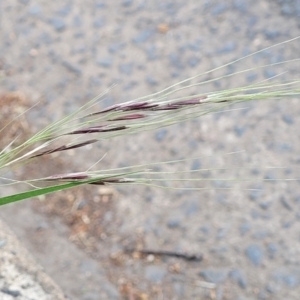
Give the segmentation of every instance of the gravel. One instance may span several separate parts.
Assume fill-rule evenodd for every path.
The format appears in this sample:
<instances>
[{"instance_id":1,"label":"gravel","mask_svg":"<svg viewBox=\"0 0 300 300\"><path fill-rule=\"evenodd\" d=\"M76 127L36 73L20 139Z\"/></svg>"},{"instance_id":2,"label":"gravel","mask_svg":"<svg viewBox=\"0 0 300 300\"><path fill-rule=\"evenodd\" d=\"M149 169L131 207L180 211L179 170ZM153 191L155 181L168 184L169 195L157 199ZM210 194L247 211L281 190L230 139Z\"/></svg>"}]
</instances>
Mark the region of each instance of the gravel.
<instances>
[{"instance_id":1,"label":"gravel","mask_svg":"<svg viewBox=\"0 0 300 300\"><path fill-rule=\"evenodd\" d=\"M78 155L67 156L67 170L86 170L102 157L106 155L92 170L101 170L186 158L187 162L150 166L151 171L164 171L166 177L178 176L182 179L199 178L200 182L190 181L159 182L166 188L128 185L115 188L113 199L99 199L100 187L89 187L89 191L80 196L80 189L71 194L57 193L59 202L35 200L43 206L39 213L25 208L31 207L31 202L1 209L0 214L20 236L24 242L72 299L95 299L128 298L205 299L215 295L217 299L298 299L300 291L299 275L291 266L300 264L297 248L299 237L298 227L300 211L299 204L295 199L298 195L299 182L279 180L283 178L299 178L299 99L291 97L277 101L256 101L238 104L179 126L171 126L150 132L102 141ZM188 86L206 81L207 83L168 95L168 99L240 87L260 82L270 83L274 80L299 79L298 63L272 65L267 68L258 67L299 57L299 41L284 44L212 73L205 72L254 52L299 35L299 1L235 0L227 2L213 1L143 1L131 0L111 1L71 0L58 5L52 1L9 0L0 2L1 19L0 72L4 74L0 91L20 91L26 94L31 106L39 102L40 106L28 111L29 128L36 132L38 126L55 120L64 113L82 105L91 98L109 89L97 105L97 109L152 94L202 72L206 74L185 82ZM169 250L204 254L203 262L188 262L172 257L154 257L124 254L123 245L158 250ZM198 286L198 281L216 282L212 290ZM72 240L86 253L74 250ZM289 172L279 168L268 169L275 166L289 167ZM200 168L207 170L190 173L184 172ZM79 210L76 206L83 198L85 202ZM103 214L94 218L98 207ZM253 69L248 72L230 75L246 69ZM67 199L70 206L59 206ZM85 223L79 217L86 212ZM37 229L45 221L49 226ZM237 179L224 184L224 179ZM212 79L227 76L216 82ZM44 216L50 211L49 221ZM55 171L60 174L61 166ZM87 287L83 292L81 285Z\"/></svg>"},{"instance_id":2,"label":"gravel","mask_svg":"<svg viewBox=\"0 0 300 300\"><path fill-rule=\"evenodd\" d=\"M262 264L264 258L264 254L263 250L261 246L256 244L251 244L246 248L245 252L247 256L253 265L258 267L259 266Z\"/></svg>"}]
</instances>

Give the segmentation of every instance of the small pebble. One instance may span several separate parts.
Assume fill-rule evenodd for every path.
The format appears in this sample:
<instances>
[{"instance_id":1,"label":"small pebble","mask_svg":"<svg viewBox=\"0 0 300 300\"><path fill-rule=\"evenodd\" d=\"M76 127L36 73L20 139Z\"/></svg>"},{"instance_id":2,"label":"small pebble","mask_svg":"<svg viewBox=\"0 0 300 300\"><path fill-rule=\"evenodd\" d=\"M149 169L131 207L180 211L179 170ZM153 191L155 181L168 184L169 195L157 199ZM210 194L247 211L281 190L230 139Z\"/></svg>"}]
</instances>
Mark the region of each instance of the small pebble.
<instances>
[{"instance_id":1,"label":"small pebble","mask_svg":"<svg viewBox=\"0 0 300 300\"><path fill-rule=\"evenodd\" d=\"M252 226L251 225L249 222L247 222L243 223L240 227L240 232L242 236L246 234L248 232L249 232Z\"/></svg>"},{"instance_id":2,"label":"small pebble","mask_svg":"<svg viewBox=\"0 0 300 300\"><path fill-rule=\"evenodd\" d=\"M190 217L198 212L199 208L199 204L194 200L188 200L181 205L181 209L182 209L186 217Z\"/></svg>"},{"instance_id":3,"label":"small pebble","mask_svg":"<svg viewBox=\"0 0 300 300\"><path fill-rule=\"evenodd\" d=\"M199 170L201 168L201 164L200 160L197 159L193 161L190 169L193 171Z\"/></svg>"},{"instance_id":4,"label":"small pebble","mask_svg":"<svg viewBox=\"0 0 300 300\"><path fill-rule=\"evenodd\" d=\"M164 128L159 130L158 131L155 135L155 137L156 141L161 142L166 138L168 132L166 128L165 130Z\"/></svg>"},{"instance_id":5,"label":"small pebble","mask_svg":"<svg viewBox=\"0 0 300 300\"><path fill-rule=\"evenodd\" d=\"M264 73L264 77L267 79L269 79L275 77L277 75L276 72L270 69L265 69L263 73Z\"/></svg>"},{"instance_id":6,"label":"small pebble","mask_svg":"<svg viewBox=\"0 0 300 300\"><path fill-rule=\"evenodd\" d=\"M151 61L154 60L158 58L157 49L155 45L151 45L147 47L145 51L146 51L147 59Z\"/></svg>"},{"instance_id":7,"label":"small pebble","mask_svg":"<svg viewBox=\"0 0 300 300\"><path fill-rule=\"evenodd\" d=\"M238 269L233 269L229 274L230 278L231 278L236 282L237 282L240 287L244 289L246 289L248 284L245 274L242 270Z\"/></svg>"},{"instance_id":8,"label":"small pebble","mask_svg":"<svg viewBox=\"0 0 300 300\"><path fill-rule=\"evenodd\" d=\"M198 274L203 277L208 281L217 284L219 284L223 282L227 279L228 275L228 271L227 270L209 269L204 269Z\"/></svg>"},{"instance_id":9,"label":"small pebble","mask_svg":"<svg viewBox=\"0 0 300 300\"><path fill-rule=\"evenodd\" d=\"M107 58L102 58L97 61L97 64L102 67L106 68L110 68L111 67L113 63L113 59L110 57L105 57Z\"/></svg>"},{"instance_id":10,"label":"small pebble","mask_svg":"<svg viewBox=\"0 0 300 300\"><path fill-rule=\"evenodd\" d=\"M290 125L294 124L294 120L293 117L292 117L288 115L284 115L283 114L282 119L286 124Z\"/></svg>"},{"instance_id":11,"label":"small pebble","mask_svg":"<svg viewBox=\"0 0 300 300\"><path fill-rule=\"evenodd\" d=\"M151 282L156 283L156 284L161 283L165 276L166 276L167 272L163 267L154 265L150 265L145 268L145 275L146 279L150 280Z\"/></svg>"},{"instance_id":12,"label":"small pebble","mask_svg":"<svg viewBox=\"0 0 300 300\"><path fill-rule=\"evenodd\" d=\"M146 81L149 85L154 86L158 84L158 82L153 76L149 75L146 77Z\"/></svg>"},{"instance_id":13,"label":"small pebble","mask_svg":"<svg viewBox=\"0 0 300 300\"><path fill-rule=\"evenodd\" d=\"M134 38L133 37L133 42L136 44L140 44L144 43L148 40L155 34L155 30L153 29L147 29L141 32Z\"/></svg>"},{"instance_id":14,"label":"small pebble","mask_svg":"<svg viewBox=\"0 0 300 300\"><path fill-rule=\"evenodd\" d=\"M213 16L216 16L221 14L225 12L228 8L226 4L224 3L220 3L216 5L215 5L212 10L211 12Z\"/></svg>"},{"instance_id":15,"label":"small pebble","mask_svg":"<svg viewBox=\"0 0 300 300\"><path fill-rule=\"evenodd\" d=\"M289 200L287 200L283 195L280 199L280 201L284 208L285 208L290 211L294 210L293 209L292 205Z\"/></svg>"},{"instance_id":16,"label":"small pebble","mask_svg":"<svg viewBox=\"0 0 300 300\"><path fill-rule=\"evenodd\" d=\"M192 56L194 57L190 57L188 60L188 65L193 68L197 66L199 64L200 60L199 58Z\"/></svg>"},{"instance_id":17,"label":"small pebble","mask_svg":"<svg viewBox=\"0 0 300 300\"><path fill-rule=\"evenodd\" d=\"M122 6L127 7L131 6L133 2L133 0L123 0L122 2Z\"/></svg>"},{"instance_id":18,"label":"small pebble","mask_svg":"<svg viewBox=\"0 0 300 300\"><path fill-rule=\"evenodd\" d=\"M270 258L274 258L274 257L278 250L278 245L274 243L269 243L267 246L267 250L270 257Z\"/></svg>"},{"instance_id":19,"label":"small pebble","mask_svg":"<svg viewBox=\"0 0 300 300\"><path fill-rule=\"evenodd\" d=\"M232 41L228 41L230 42L226 42L224 46L217 51L217 54L226 54L232 52L236 49L236 43Z\"/></svg>"},{"instance_id":20,"label":"small pebble","mask_svg":"<svg viewBox=\"0 0 300 300\"><path fill-rule=\"evenodd\" d=\"M266 38L271 40L276 38L280 36L280 32L278 30L270 29L266 29L264 32L264 34Z\"/></svg>"},{"instance_id":21,"label":"small pebble","mask_svg":"<svg viewBox=\"0 0 300 300\"><path fill-rule=\"evenodd\" d=\"M30 14L34 16L36 16L41 15L42 11L41 7L38 5L33 5L31 6L30 6L28 11L29 13Z\"/></svg>"},{"instance_id":22,"label":"small pebble","mask_svg":"<svg viewBox=\"0 0 300 300\"><path fill-rule=\"evenodd\" d=\"M50 20L51 25L53 26L56 31L61 32L65 30L66 29L66 25L64 20L59 18L54 18Z\"/></svg>"},{"instance_id":23,"label":"small pebble","mask_svg":"<svg viewBox=\"0 0 300 300\"><path fill-rule=\"evenodd\" d=\"M94 28L98 29L103 27L105 25L105 21L102 19L96 19L93 23Z\"/></svg>"},{"instance_id":24,"label":"small pebble","mask_svg":"<svg viewBox=\"0 0 300 300\"><path fill-rule=\"evenodd\" d=\"M12 289L6 288L5 287L1 289L1 292L8 295L12 296L14 298L21 296L21 295L20 291L14 290L10 290Z\"/></svg>"},{"instance_id":25,"label":"small pebble","mask_svg":"<svg viewBox=\"0 0 300 300\"><path fill-rule=\"evenodd\" d=\"M177 217L171 217L167 222L167 226L172 229L180 227L181 223L181 220Z\"/></svg>"},{"instance_id":26,"label":"small pebble","mask_svg":"<svg viewBox=\"0 0 300 300\"><path fill-rule=\"evenodd\" d=\"M169 56L169 60L174 67L180 70L184 69L184 66L179 55L176 53L171 53Z\"/></svg>"},{"instance_id":27,"label":"small pebble","mask_svg":"<svg viewBox=\"0 0 300 300\"><path fill-rule=\"evenodd\" d=\"M253 265L257 266L261 265L262 262L264 257L264 254L261 246L256 244L251 244L253 245L248 246L245 251L247 256L252 263Z\"/></svg>"},{"instance_id":28,"label":"small pebble","mask_svg":"<svg viewBox=\"0 0 300 300\"><path fill-rule=\"evenodd\" d=\"M121 63L119 66L119 71L123 74L127 75L131 75L133 72L133 67L134 67L133 63Z\"/></svg>"}]
</instances>

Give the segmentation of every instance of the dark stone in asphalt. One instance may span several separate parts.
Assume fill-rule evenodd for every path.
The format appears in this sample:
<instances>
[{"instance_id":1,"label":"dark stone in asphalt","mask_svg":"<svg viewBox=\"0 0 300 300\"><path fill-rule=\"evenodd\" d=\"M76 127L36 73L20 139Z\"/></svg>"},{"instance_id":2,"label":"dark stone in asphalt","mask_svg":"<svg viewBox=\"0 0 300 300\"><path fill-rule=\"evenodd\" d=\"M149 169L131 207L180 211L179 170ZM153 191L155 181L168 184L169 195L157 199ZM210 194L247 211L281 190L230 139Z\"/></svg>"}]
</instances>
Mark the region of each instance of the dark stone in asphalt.
<instances>
[{"instance_id":1,"label":"dark stone in asphalt","mask_svg":"<svg viewBox=\"0 0 300 300\"><path fill-rule=\"evenodd\" d=\"M212 269L208 268L210 269L205 269L200 272L199 275L203 277L206 280L213 283L218 284L222 283L227 279L228 275L228 271L223 269Z\"/></svg>"},{"instance_id":2,"label":"dark stone in asphalt","mask_svg":"<svg viewBox=\"0 0 300 300\"><path fill-rule=\"evenodd\" d=\"M40 16L42 12L42 10L40 6L35 4L33 5L31 5L28 10L29 14L35 16Z\"/></svg>"},{"instance_id":3,"label":"dark stone in asphalt","mask_svg":"<svg viewBox=\"0 0 300 300\"><path fill-rule=\"evenodd\" d=\"M154 60L158 58L157 49L155 45L151 45L147 47L146 46L145 52L146 50L147 59L151 61Z\"/></svg>"},{"instance_id":4,"label":"dark stone in asphalt","mask_svg":"<svg viewBox=\"0 0 300 300\"><path fill-rule=\"evenodd\" d=\"M265 78L268 79L272 78L277 75L276 72L271 69L265 69L263 72Z\"/></svg>"},{"instance_id":5,"label":"dark stone in asphalt","mask_svg":"<svg viewBox=\"0 0 300 300\"><path fill-rule=\"evenodd\" d=\"M145 267L145 275L146 279L147 279L154 283L161 283L164 278L165 277L167 273L166 269L160 266L152 265Z\"/></svg>"},{"instance_id":6,"label":"dark stone in asphalt","mask_svg":"<svg viewBox=\"0 0 300 300\"><path fill-rule=\"evenodd\" d=\"M88 293L84 295L83 300L99 300L99 293L95 292L93 292L89 291Z\"/></svg>"},{"instance_id":7,"label":"dark stone in asphalt","mask_svg":"<svg viewBox=\"0 0 300 300\"><path fill-rule=\"evenodd\" d=\"M262 291L261 289L257 295L258 299L263 300L267 299L269 296L265 290L263 288Z\"/></svg>"},{"instance_id":8,"label":"dark stone in asphalt","mask_svg":"<svg viewBox=\"0 0 300 300\"><path fill-rule=\"evenodd\" d=\"M250 73L246 75L247 82L250 83L254 82L258 77L258 74L256 73Z\"/></svg>"},{"instance_id":9,"label":"dark stone in asphalt","mask_svg":"<svg viewBox=\"0 0 300 300\"><path fill-rule=\"evenodd\" d=\"M232 52L236 49L236 43L232 41L227 41L229 42L226 42L224 46L218 50L217 49L217 54L226 54Z\"/></svg>"},{"instance_id":10,"label":"dark stone in asphalt","mask_svg":"<svg viewBox=\"0 0 300 300\"><path fill-rule=\"evenodd\" d=\"M269 207L270 209L270 207L272 203L271 201L263 201L259 203L259 205L262 209L267 210Z\"/></svg>"},{"instance_id":11,"label":"dark stone in asphalt","mask_svg":"<svg viewBox=\"0 0 300 300\"><path fill-rule=\"evenodd\" d=\"M187 200L181 205L181 209L182 209L186 217L189 217L197 213L199 209L199 204L194 200Z\"/></svg>"},{"instance_id":12,"label":"dark stone in asphalt","mask_svg":"<svg viewBox=\"0 0 300 300\"><path fill-rule=\"evenodd\" d=\"M40 34L38 38L38 44L43 43L41 44L49 45L53 42L53 38L48 33L44 32Z\"/></svg>"},{"instance_id":13,"label":"dark stone in asphalt","mask_svg":"<svg viewBox=\"0 0 300 300\"><path fill-rule=\"evenodd\" d=\"M174 67L180 70L184 69L184 66L181 60L181 58L179 54L175 53L171 53L169 56L169 60L173 67Z\"/></svg>"},{"instance_id":14,"label":"dark stone in asphalt","mask_svg":"<svg viewBox=\"0 0 300 300\"><path fill-rule=\"evenodd\" d=\"M296 195L294 199L295 203L298 203L296 204L300 205L300 195Z\"/></svg>"},{"instance_id":15,"label":"dark stone in asphalt","mask_svg":"<svg viewBox=\"0 0 300 300\"><path fill-rule=\"evenodd\" d=\"M208 226L203 226L198 229L204 234L207 235L209 235L210 230Z\"/></svg>"},{"instance_id":16,"label":"dark stone in asphalt","mask_svg":"<svg viewBox=\"0 0 300 300\"><path fill-rule=\"evenodd\" d=\"M120 294L118 290L114 285L107 281L103 282L101 282L101 288L106 292L109 297L109 299L116 300L122 299L121 298Z\"/></svg>"},{"instance_id":17,"label":"dark stone in asphalt","mask_svg":"<svg viewBox=\"0 0 300 300\"><path fill-rule=\"evenodd\" d=\"M123 74L127 75L131 75L133 71L133 67L134 67L133 63L123 63L119 64L119 71Z\"/></svg>"},{"instance_id":18,"label":"dark stone in asphalt","mask_svg":"<svg viewBox=\"0 0 300 300\"><path fill-rule=\"evenodd\" d=\"M124 86L124 90L130 90L136 86L138 85L138 81L133 80L129 82L128 83L128 84Z\"/></svg>"},{"instance_id":19,"label":"dark stone in asphalt","mask_svg":"<svg viewBox=\"0 0 300 300\"><path fill-rule=\"evenodd\" d=\"M266 38L271 40L280 36L281 32L280 34L280 31L272 29L266 29L265 31L264 29L264 34Z\"/></svg>"},{"instance_id":20,"label":"dark stone in asphalt","mask_svg":"<svg viewBox=\"0 0 300 300\"><path fill-rule=\"evenodd\" d=\"M83 45L78 45L72 50L72 54L81 54L86 52L87 50L87 48Z\"/></svg>"},{"instance_id":21,"label":"dark stone in asphalt","mask_svg":"<svg viewBox=\"0 0 300 300\"><path fill-rule=\"evenodd\" d=\"M185 291L185 285L184 283L176 282L173 284L173 288L174 290L176 295L179 296L184 297Z\"/></svg>"},{"instance_id":22,"label":"dark stone in asphalt","mask_svg":"<svg viewBox=\"0 0 300 300\"><path fill-rule=\"evenodd\" d=\"M97 64L102 67L106 68L110 68L111 67L113 63L113 59L110 57L105 57L107 58L102 58L97 61Z\"/></svg>"},{"instance_id":23,"label":"dark stone in asphalt","mask_svg":"<svg viewBox=\"0 0 300 300\"><path fill-rule=\"evenodd\" d=\"M279 290L279 286L276 283L272 282L268 282L265 288L267 292L271 293L269 294L274 294Z\"/></svg>"},{"instance_id":24,"label":"dark stone in asphalt","mask_svg":"<svg viewBox=\"0 0 300 300\"><path fill-rule=\"evenodd\" d=\"M268 171L264 177L264 179L269 180L275 180L276 178L276 176L274 172L270 171Z\"/></svg>"},{"instance_id":25,"label":"dark stone in asphalt","mask_svg":"<svg viewBox=\"0 0 300 300\"><path fill-rule=\"evenodd\" d=\"M228 232L228 227L226 227L218 229L217 234L217 239L223 239L226 235Z\"/></svg>"},{"instance_id":26,"label":"dark stone in asphalt","mask_svg":"<svg viewBox=\"0 0 300 300\"><path fill-rule=\"evenodd\" d=\"M294 210L293 209L293 207L290 201L283 196L281 196L280 199L280 201L284 208L285 208L290 211Z\"/></svg>"},{"instance_id":27,"label":"dark stone in asphalt","mask_svg":"<svg viewBox=\"0 0 300 300\"><path fill-rule=\"evenodd\" d=\"M121 50L125 47L125 43L116 43L109 45L108 50L108 51L113 54L119 51L120 50Z\"/></svg>"},{"instance_id":28,"label":"dark stone in asphalt","mask_svg":"<svg viewBox=\"0 0 300 300\"><path fill-rule=\"evenodd\" d=\"M300 273L296 274L295 272L287 270L284 270L276 271L273 273L273 277L276 282L282 283L288 287L290 288L294 288L300 285L299 274Z\"/></svg>"},{"instance_id":29,"label":"dark stone in asphalt","mask_svg":"<svg viewBox=\"0 0 300 300\"><path fill-rule=\"evenodd\" d=\"M218 3L220 4L216 4L215 7L214 5L211 11L212 15L215 16L219 15L225 12L227 12L225 11L229 8L228 7L225 3Z\"/></svg>"},{"instance_id":30,"label":"dark stone in asphalt","mask_svg":"<svg viewBox=\"0 0 300 300\"><path fill-rule=\"evenodd\" d=\"M246 127L237 125L234 126L234 131L237 137L242 137L246 130Z\"/></svg>"},{"instance_id":31,"label":"dark stone in asphalt","mask_svg":"<svg viewBox=\"0 0 300 300\"><path fill-rule=\"evenodd\" d=\"M85 273L89 273L93 274L97 272L98 271L98 267L96 262L94 260L90 259L90 260L87 259L80 262L80 270Z\"/></svg>"},{"instance_id":32,"label":"dark stone in asphalt","mask_svg":"<svg viewBox=\"0 0 300 300\"><path fill-rule=\"evenodd\" d=\"M71 63L67 61L63 61L62 64L65 67L71 72L77 74L77 75L81 75L82 73L81 69L78 66L74 65Z\"/></svg>"},{"instance_id":33,"label":"dark stone in asphalt","mask_svg":"<svg viewBox=\"0 0 300 300\"><path fill-rule=\"evenodd\" d=\"M290 125L294 124L294 120L292 116L287 115L283 115L282 118L282 119L286 124Z\"/></svg>"},{"instance_id":34,"label":"dark stone in asphalt","mask_svg":"<svg viewBox=\"0 0 300 300\"><path fill-rule=\"evenodd\" d=\"M161 142L166 138L168 132L167 129L163 129L165 128L158 130L156 134L155 133L155 137L156 141Z\"/></svg>"},{"instance_id":35,"label":"dark stone in asphalt","mask_svg":"<svg viewBox=\"0 0 300 300\"><path fill-rule=\"evenodd\" d=\"M58 14L64 17L65 17L70 14L71 10L72 10L72 6L70 5L65 5L65 6L58 10Z\"/></svg>"},{"instance_id":36,"label":"dark stone in asphalt","mask_svg":"<svg viewBox=\"0 0 300 300\"><path fill-rule=\"evenodd\" d=\"M234 0L234 4L233 4L235 9L236 9L243 13L246 13L248 9L248 0Z\"/></svg>"},{"instance_id":37,"label":"dark stone in asphalt","mask_svg":"<svg viewBox=\"0 0 300 300\"><path fill-rule=\"evenodd\" d=\"M229 275L239 286L244 289L247 288L248 283L244 272L242 270L238 269L233 269L235 270L230 271Z\"/></svg>"},{"instance_id":38,"label":"dark stone in asphalt","mask_svg":"<svg viewBox=\"0 0 300 300\"><path fill-rule=\"evenodd\" d=\"M22 295L21 294L18 290L10 289L5 287L1 289L1 292L8 295L13 296L11 297L16 298Z\"/></svg>"},{"instance_id":39,"label":"dark stone in asphalt","mask_svg":"<svg viewBox=\"0 0 300 300\"><path fill-rule=\"evenodd\" d=\"M82 20L80 16L75 16L73 19L73 26L77 27L81 27L82 25Z\"/></svg>"},{"instance_id":40,"label":"dark stone in asphalt","mask_svg":"<svg viewBox=\"0 0 300 300\"><path fill-rule=\"evenodd\" d=\"M293 147L289 144L285 143L281 143L277 145L276 150L279 152L291 152L293 151Z\"/></svg>"},{"instance_id":41,"label":"dark stone in asphalt","mask_svg":"<svg viewBox=\"0 0 300 300\"><path fill-rule=\"evenodd\" d=\"M123 0L122 2L122 6L127 7L131 6L133 2L133 0Z\"/></svg>"},{"instance_id":42,"label":"dark stone in asphalt","mask_svg":"<svg viewBox=\"0 0 300 300\"><path fill-rule=\"evenodd\" d=\"M291 5L287 3L283 3L283 5L281 7L281 13L286 16L292 16L294 14L294 10L292 6Z\"/></svg>"},{"instance_id":43,"label":"dark stone in asphalt","mask_svg":"<svg viewBox=\"0 0 300 300\"><path fill-rule=\"evenodd\" d=\"M295 224L291 221L283 221L282 223L282 227L286 229L290 228L291 227L293 226L291 225Z\"/></svg>"},{"instance_id":44,"label":"dark stone in asphalt","mask_svg":"<svg viewBox=\"0 0 300 300\"><path fill-rule=\"evenodd\" d=\"M264 229L260 230L259 230L254 233L253 232L253 236L252 234L253 238L260 240L267 238L269 236L269 232L266 230L262 230Z\"/></svg>"},{"instance_id":45,"label":"dark stone in asphalt","mask_svg":"<svg viewBox=\"0 0 300 300\"><path fill-rule=\"evenodd\" d=\"M240 228L240 232L242 236L246 234L246 233L250 231L251 227L252 227L250 222L246 222L242 224L241 224Z\"/></svg>"},{"instance_id":46,"label":"dark stone in asphalt","mask_svg":"<svg viewBox=\"0 0 300 300\"><path fill-rule=\"evenodd\" d=\"M91 76L89 80L91 86L95 86L99 87L102 83L101 79L96 76Z\"/></svg>"},{"instance_id":47,"label":"dark stone in asphalt","mask_svg":"<svg viewBox=\"0 0 300 300\"><path fill-rule=\"evenodd\" d=\"M158 84L158 82L153 76L149 75L146 77L146 81L149 85L154 86Z\"/></svg>"},{"instance_id":48,"label":"dark stone in asphalt","mask_svg":"<svg viewBox=\"0 0 300 300\"><path fill-rule=\"evenodd\" d=\"M282 278L284 283L289 287L293 288L294 287L295 287L299 285L299 280L295 275L291 274L288 274L286 275Z\"/></svg>"},{"instance_id":49,"label":"dark stone in asphalt","mask_svg":"<svg viewBox=\"0 0 300 300\"><path fill-rule=\"evenodd\" d=\"M200 160L197 159L193 161L190 169L193 171L198 170L201 168L201 164Z\"/></svg>"},{"instance_id":50,"label":"dark stone in asphalt","mask_svg":"<svg viewBox=\"0 0 300 300\"><path fill-rule=\"evenodd\" d=\"M174 229L172 228L177 228L181 226L181 219L178 217L174 216L170 218L169 218L167 222L167 225L168 227Z\"/></svg>"},{"instance_id":51,"label":"dark stone in asphalt","mask_svg":"<svg viewBox=\"0 0 300 300\"><path fill-rule=\"evenodd\" d=\"M102 9L106 7L105 1L97 1L96 6L97 9Z\"/></svg>"},{"instance_id":52,"label":"dark stone in asphalt","mask_svg":"<svg viewBox=\"0 0 300 300\"><path fill-rule=\"evenodd\" d=\"M187 59L189 60L187 61L189 66L193 68L197 66L200 62L200 59L194 56L191 57Z\"/></svg>"},{"instance_id":53,"label":"dark stone in asphalt","mask_svg":"<svg viewBox=\"0 0 300 300\"><path fill-rule=\"evenodd\" d=\"M94 28L98 29L101 28L105 25L105 23L104 19L99 18L97 19L93 22L93 24Z\"/></svg>"},{"instance_id":54,"label":"dark stone in asphalt","mask_svg":"<svg viewBox=\"0 0 300 300\"><path fill-rule=\"evenodd\" d=\"M263 193L263 191L259 189L256 189L256 187L251 187L255 189L253 190L251 190L249 194L249 196L250 200L255 201L262 197Z\"/></svg>"},{"instance_id":55,"label":"dark stone in asphalt","mask_svg":"<svg viewBox=\"0 0 300 300\"><path fill-rule=\"evenodd\" d=\"M144 43L152 37L155 33L155 29L146 29L141 32L135 37L134 37L132 41L136 44L140 44Z\"/></svg>"},{"instance_id":56,"label":"dark stone in asphalt","mask_svg":"<svg viewBox=\"0 0 300 300\"><path fill-rule=\"evenodd\" d=\"M66 29L66 24L64 20L60 18L54 18L50 20L50 24L53 26L56 31L61 32Z\"/></svg>"},{"instance_id":57,"label":"dark stone in asphalt","mask_svg":"<svg viewBox=\"0 0 300 300\"><path fill-rule=\"evenodd\" d=\"M168 15L173 16L177 13L177 8L175 4L176 3L169 2L163 2L159 4L159 8L164 10Z\"/></svg>"},{"instance_id":58,"label":"dark stone in asphalt","mask_svg":"<svg viewBox=\"0 0 300 300\"><path fill-rule=\"evenodd\" d=\"M270 258L274 258L274 257L278 251L278 245L274 243L269 243L267 246L267 248L268 254Z\"/></svg>"},{"instance_id":59,"label":"dark stone in asphalt","mask_svg":"<svg viewBox=\"0 0 300 300\"><path fill-rule=\"evenodd\" d=\"M199 52L201 49L201 40L196 40L196 41L188 43L187 46L188 49L192 51Z\"/></svg>"},{"instance_id":60,"label":"dark stone in asphalt","mask_svg":"<svg viewBox=\"0 0 300 300\"><path fill-rule=\"evenodd\" d=\"M252 263L253 265L257 266L261 265L262 262L264 257L264 253L262 247L259 245L255 244L251 244L246 248L245 252L247 256Z\"/></svg>"}]
</instances>

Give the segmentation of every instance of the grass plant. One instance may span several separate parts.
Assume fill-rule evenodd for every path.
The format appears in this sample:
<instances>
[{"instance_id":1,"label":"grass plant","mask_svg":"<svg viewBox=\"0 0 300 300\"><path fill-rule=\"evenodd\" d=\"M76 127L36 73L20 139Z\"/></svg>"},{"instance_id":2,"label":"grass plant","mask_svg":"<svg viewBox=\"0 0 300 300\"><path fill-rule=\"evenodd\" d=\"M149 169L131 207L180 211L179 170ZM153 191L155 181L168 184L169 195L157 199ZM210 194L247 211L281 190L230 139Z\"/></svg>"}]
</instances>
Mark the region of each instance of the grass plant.
<instances>
[{"instance_id":1,"label":"grass plant","mask_svg":"<svg viewBox=\"0 0 300 300\"><path fill-rule=\"evenodd\" d=\"M222 76L217 76L212 79L201 80L201 78L235 64L239 63L248 58L277 46L299 41L300 36L264 49L214 69L187 79L169 87L159 92L99 110L95 108L108 92L106 91L87 103L76 111L58 121L54 122L30 137L22 143L18 143L19 136L10 142L0 151L0 174L2 183L1 188L3 190L10 185L27 184L29 190L0 198L0 205L6 204L87 184L99 185L120 184L140 184L156 186L161 186L161 180L174 181L184 179L172 178L166 178L171 174L167 172L156 172L152 170L153 164L148 164L117 169L94 171L85 171L73 173L55 174L39 178L28 178L24 181L6 177L8 170L18 168L25 164L29 164L46 156L80 148L103 140L157 129L193 119L218 111L231 109L232 105L241 102L256 100L277 99L286 99L290 97L296 97L300 95L300 80L282 80L282 76L278 76L249 85L231 89L201 93L197 92L190 95L192 89L200 90L203 85L216 81L221 81L233 76L237 76L254 70L289 64L299 64L300 58L251 68ZM15 120L10 120L0 131L1 135L6 133ZM185 178L186 181L202 180L199 178ZM234 178L226 178L220 180L237 180ZM162 164L170 162L160 162L154 164Z\"/></svg>"}]
</instances>

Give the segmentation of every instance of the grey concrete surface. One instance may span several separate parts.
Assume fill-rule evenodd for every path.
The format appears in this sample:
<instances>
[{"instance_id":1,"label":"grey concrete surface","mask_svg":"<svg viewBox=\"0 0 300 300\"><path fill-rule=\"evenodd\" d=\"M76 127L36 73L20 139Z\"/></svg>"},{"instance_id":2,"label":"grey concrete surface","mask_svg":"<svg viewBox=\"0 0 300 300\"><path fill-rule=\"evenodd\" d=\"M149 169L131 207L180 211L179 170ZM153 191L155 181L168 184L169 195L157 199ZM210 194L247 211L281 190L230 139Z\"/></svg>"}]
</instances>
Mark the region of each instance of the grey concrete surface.
<instances>
[{"instance_id":1,"label":"grey concrete surface","mask_svg":"<svg viewBox=\"0 0 300 300\"><path fill-rule=\"evenodd\" d=\"M0 299L5 300L19 299L22 300L64 300L66 299L62 291L44 271L42 267L35 262L32 257L7 226L4 222L0 220L0 258L1 262L0 267Z\"/></svg>"},{"instance_id":2,"label":"grey concrete surface","mask_svg":"<svg viewBox=\"0 0 300 300\"><path fill-rule=\"evenodd\" d=\"M161 189L150 187L134 187L118 188L118 194L99 221L103 233L92 237L98 250L92 254L84 254L68 241L71 234L64 224L67 214L59 220L50 218L33 210L30 201L2 208L0 214L71 299L125 299L123 286L132 286L131 299L228 299L239 300L262 299L299 299L300 289L299 182L283 180L287 178L299 178L300 147L298 130L300 105L297 97L273 101L257 101L237 105L228 110L203 117L197 120L151 132L101 142L75 156L71 154L68 161L72 161L71 171L86 169L106 153L106 157L98 167L104 169L144 163L194 157L199 158L179 164L157 166L156 170L177 172L202 168L211 170L199 173L199 178L207 180L204 191ZM172 1L139 0L125 1L57 1L12 0L0 2L1 11L0 52L1 70L5 76L1 86L2 91L23 91L33 104L40 100L40 106L30 111L27 116L34 130L81 106L89 99L116 83L100 105L102 107L143 96L160 90L177 82L299 35L299 1L249 1L245 0L219 1L176 0ZM185 94L232 88L257 82L282 74L280 80L299 79L299 62L295 62L252 70L186 90ZM292 59L299 58L299 40L273 48L198 79L208 80L243 70ZM203 253L203 262L187 262L173 258L138 257L127 255L116 263L116 257L126 245L141 245L146 248ZM90 203L97 199L98 188L91 188L88 195L75 194L76 201ZM255 179L224 183L220 178ZM245 152L232 155L225 154L240 150ZM189 185L174 183L175 188ZM48 224L39 232L40 224ZM268 168L275 166L285 167L282 169Z\"/></svg>"}]
</instances>

